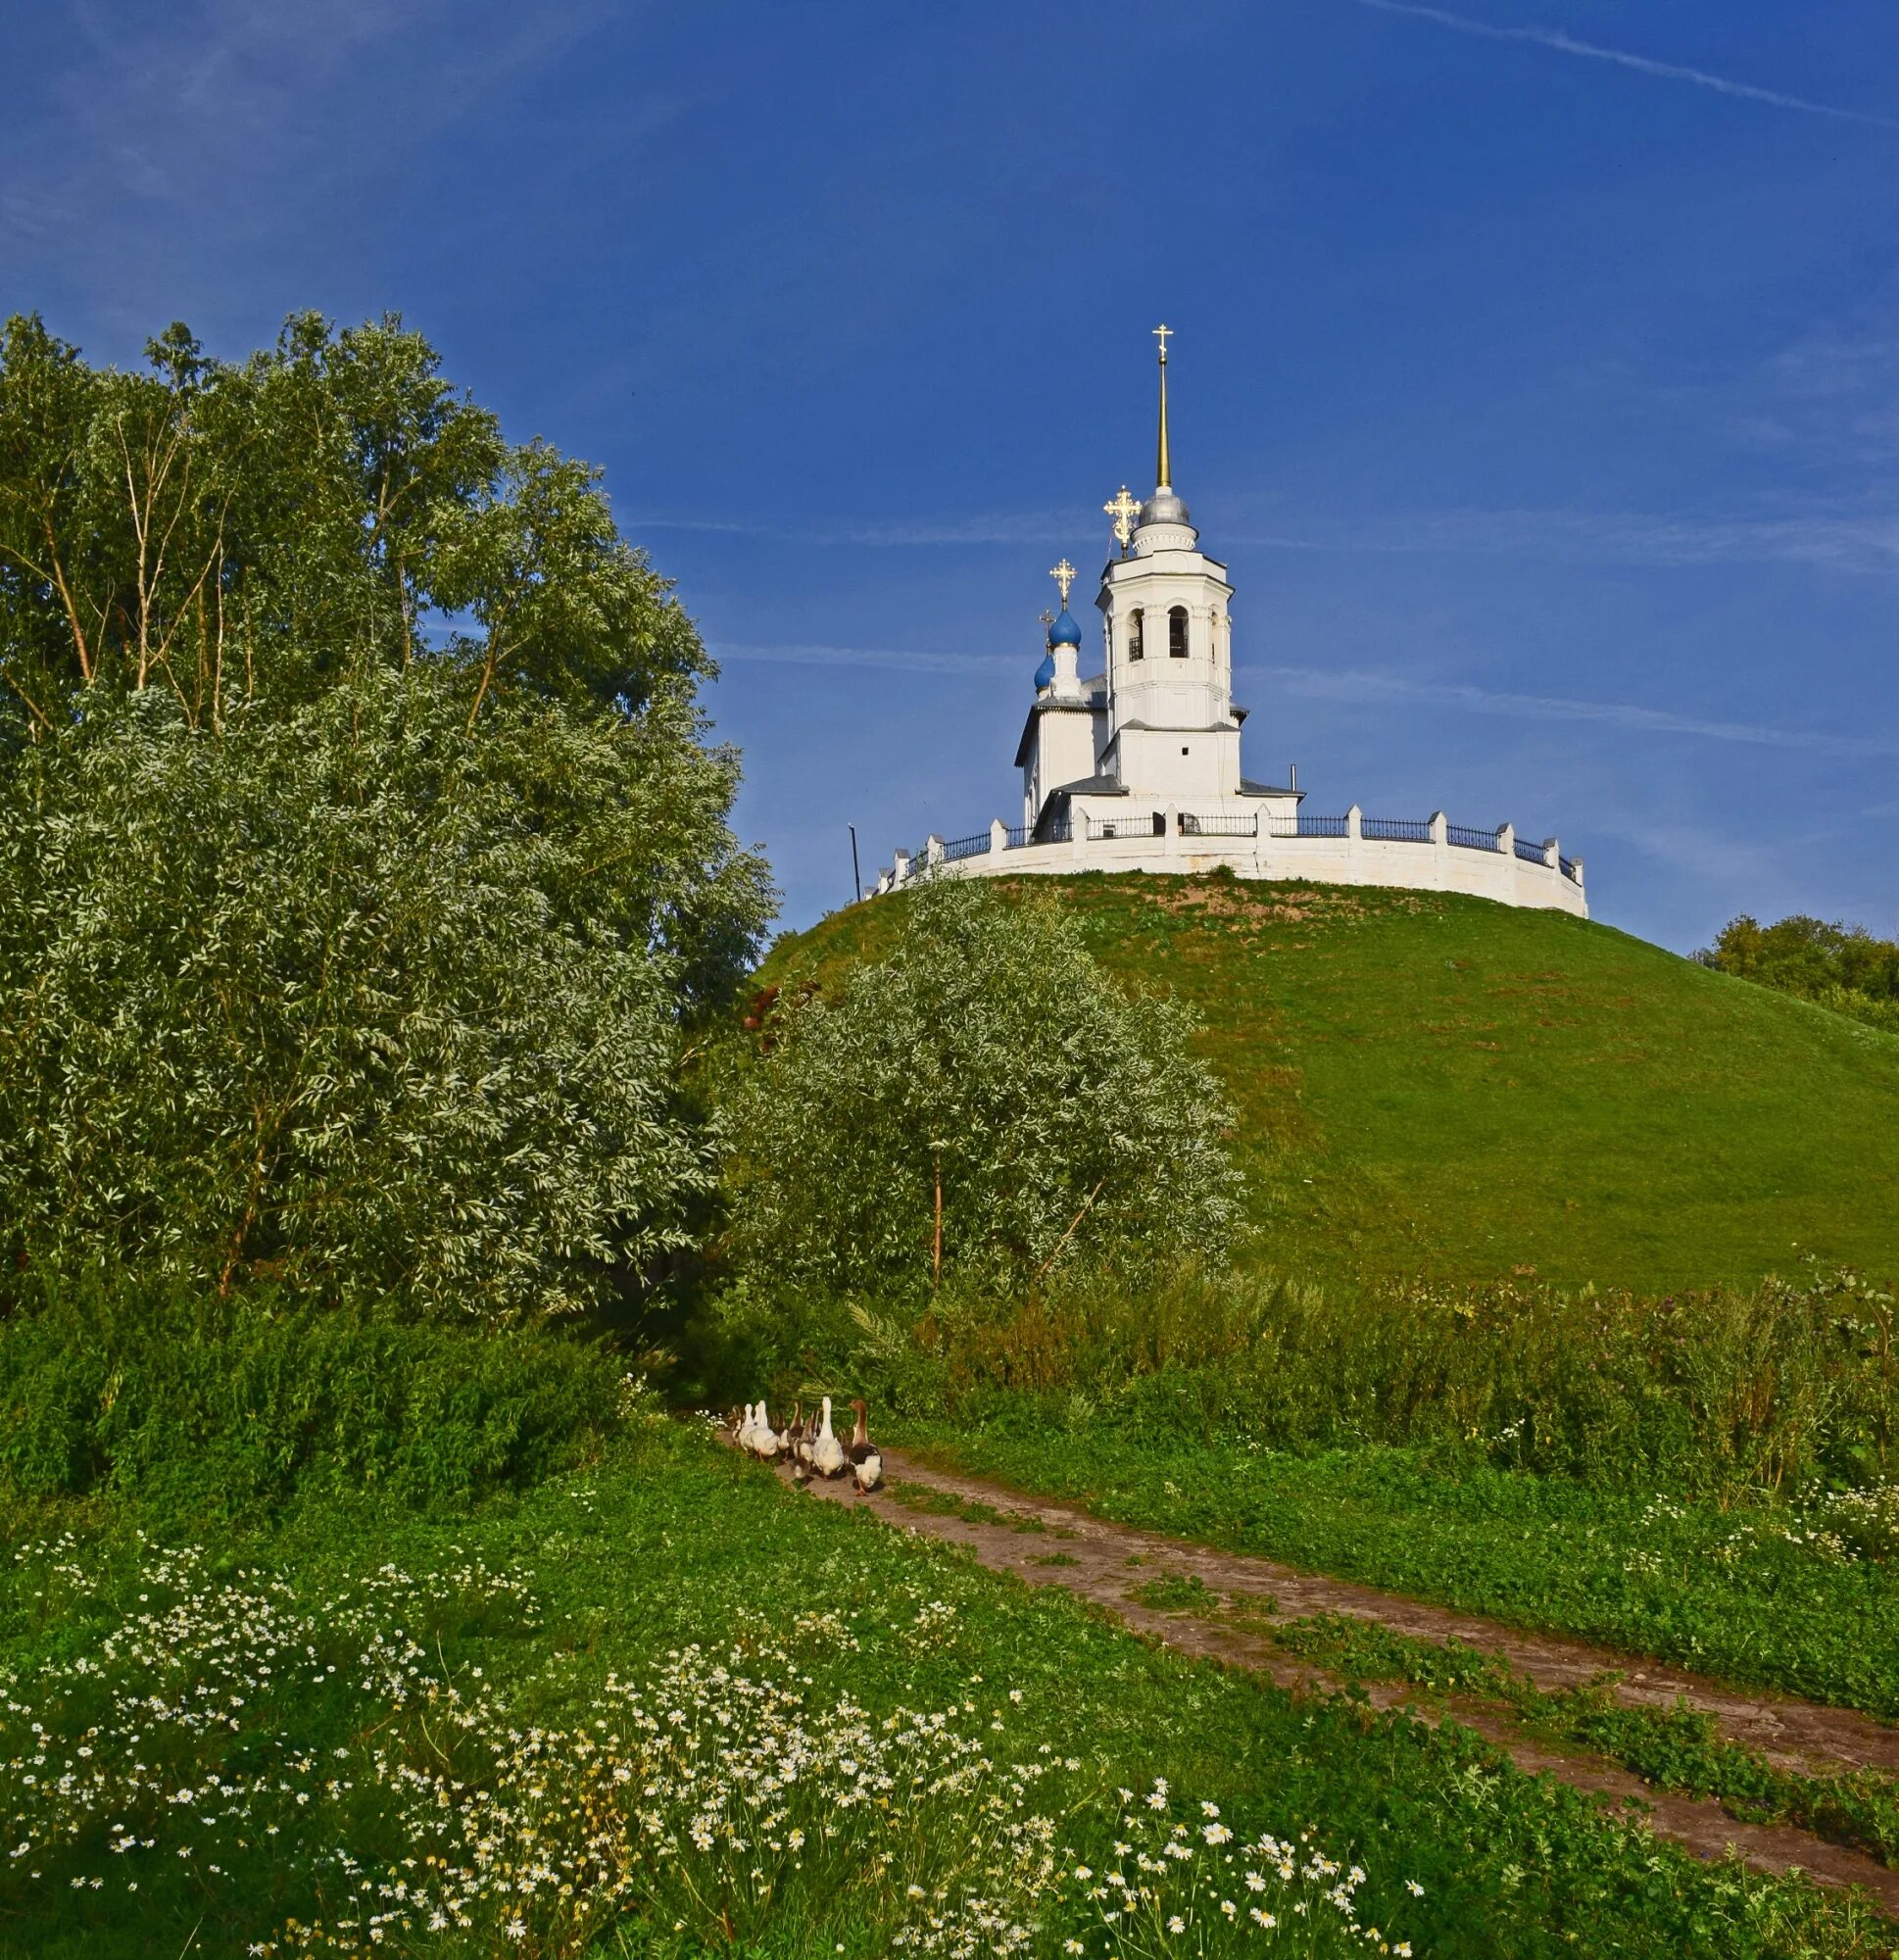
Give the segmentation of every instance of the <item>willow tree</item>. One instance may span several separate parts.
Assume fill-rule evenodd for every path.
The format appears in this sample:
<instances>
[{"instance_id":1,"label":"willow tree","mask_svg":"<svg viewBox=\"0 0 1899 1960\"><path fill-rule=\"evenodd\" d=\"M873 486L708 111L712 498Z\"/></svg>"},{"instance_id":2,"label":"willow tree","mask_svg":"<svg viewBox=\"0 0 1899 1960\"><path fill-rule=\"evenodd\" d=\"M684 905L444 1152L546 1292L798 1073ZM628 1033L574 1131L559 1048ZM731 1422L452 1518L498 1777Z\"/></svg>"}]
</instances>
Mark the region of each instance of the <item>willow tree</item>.
<instances>
[{"instance_id":1,"label":"willow tree","mask_svg":"<svg viewBox=\"0 0 1899 1960\"><path fill-rule=\"evenodd\" d=\"M1067 1262L1144 1273L1186 1253L1218 1264L1235 1228L1239 1182L1223 1138L1232 1114L1212 1072L1192 1052L1194 1016L1176 1000L1123 991L1100 967L1056 901L1003 897L984 882L932 882L907 899L902 931L887 956L851 970L835 990L779 995L758 1012L755 1052L731 1090L731 1252L738 1273L753 1284L836 1292L925 1291L952 1279L1019 1291Z\"/></svg>"},{"instance_id":2,"label":"willow tree","mask_svg":"<svg viewBox=\"0 0 1899 1960\"><path fill-rule=\"evenodd\" d=\"M0 336L0 1235L26 1264L112 1252L230 1286L259 1271L331 1289L393 1294L428 1310L512 1313L577 1307L684 1244L712 1177L708 1135L675 1081L692 1027L737 984L772 907L764 867L730 832L737 757L708 743L698 688L714 671L669 586L616 530L597 471L541 444L509 445L489 414L449 388L427 344L392 319L339 332L300 316L271 350L235 365L210 361L181 327L153 341L145 372L94 368L29 318Z\"/></svg>"}]
</instances>

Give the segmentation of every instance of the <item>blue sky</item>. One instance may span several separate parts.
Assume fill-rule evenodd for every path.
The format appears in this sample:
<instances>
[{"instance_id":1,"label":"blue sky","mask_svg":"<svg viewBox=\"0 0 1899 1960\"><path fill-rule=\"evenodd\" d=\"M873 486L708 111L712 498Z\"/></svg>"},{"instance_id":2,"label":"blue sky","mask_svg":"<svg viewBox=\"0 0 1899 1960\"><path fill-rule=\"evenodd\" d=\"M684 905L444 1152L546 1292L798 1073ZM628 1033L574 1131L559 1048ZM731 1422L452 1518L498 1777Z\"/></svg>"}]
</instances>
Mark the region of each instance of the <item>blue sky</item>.
<instances>
[{"instance_id":1,"label":"blue sky","mask_svg":"<svg viewBox=\"0 0 1899 1960\"><path fill-rule=\"evenodd\" d=\"M1312 808L1515 824L1585 857L1596 916L1685 951L1737 911L1811 910L1899 931L1899 14L1889 0L1463 0L1454 8L1351 0L1199 6L608 5L597 0L11 5L5 11L13 87L0 140L0 308L33 308L96 358L125 361L173 317L229 356L270 339L283 314L312 305L345 320L399 309L508 425L604 464L622 522L678 584L724 668L709 705L747 760L741 827L769 850L795 925L849 897L851 821L866 858L1016 812L1013 755L1058 555L1095 571L1108 545L1102 499L1151 474L1152 324L1172 323L1175 481L1235 581L1235 665L1252 775L1296 761Z\"/></svg>"}]
</instances>

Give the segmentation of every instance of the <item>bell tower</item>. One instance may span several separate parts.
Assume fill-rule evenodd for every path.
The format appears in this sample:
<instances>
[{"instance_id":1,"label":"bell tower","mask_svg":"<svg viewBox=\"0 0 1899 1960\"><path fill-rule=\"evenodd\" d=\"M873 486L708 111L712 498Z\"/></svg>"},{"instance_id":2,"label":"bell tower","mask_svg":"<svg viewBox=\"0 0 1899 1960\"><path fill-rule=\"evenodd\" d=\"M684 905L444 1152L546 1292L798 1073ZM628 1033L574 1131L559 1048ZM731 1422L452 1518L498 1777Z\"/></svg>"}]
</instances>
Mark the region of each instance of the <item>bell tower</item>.
<instances>
[{"instance_id":1,"label":"bell tower","mask_svg":"<svg viewBox=\"0 0 1899 1960\"><path fill-rule=\"evenodd\" d=\"M1157 326L1159 384L1155 490L1136 512L1126 492L1106 509L1115 515L1120 554L1104 569L1097 605L1103 614L1107 647L1107 738L1101 760L1129 794L1184 804L1240 795L1239 720L1232 709L1230 604L1233 594L1224 565L1202 552L1186 504L1173 488L1167 389L1168 346L1175 329Z\"/></svg>"}]
</instances>

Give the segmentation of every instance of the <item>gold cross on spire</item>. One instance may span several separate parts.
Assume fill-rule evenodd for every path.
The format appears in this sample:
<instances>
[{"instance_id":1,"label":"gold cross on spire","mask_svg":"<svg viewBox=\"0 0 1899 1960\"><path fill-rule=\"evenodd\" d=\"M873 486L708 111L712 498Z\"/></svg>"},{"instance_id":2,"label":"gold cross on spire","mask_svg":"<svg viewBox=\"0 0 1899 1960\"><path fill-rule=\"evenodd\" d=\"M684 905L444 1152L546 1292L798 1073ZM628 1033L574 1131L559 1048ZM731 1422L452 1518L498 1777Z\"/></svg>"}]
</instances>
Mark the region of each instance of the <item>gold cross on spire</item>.
<instances>
[{"instance_id":1,"label":"gold cross on spire","mask_svg":"<svg viewBox=\"0 0 1899 1960\"><path fill-rule=\"evenodd\" d=\"M1049 575L1056 581L1064 610L1067 604L1070 588L1076 575L1076 569L1064 557L1056 565L1050 568Z\"/></svg>"},{"instance_id":2,"label":"gold cross on spire","mask_svg":"<svg viewBox=\"0 0 1899 1960\"><path fill-rule=\"evenodd\" d=\"M1124 483L1114 499L1102 506L1103 511L1113 518L1113 533L1124 553L1130 544L1134 519L1141 508Z\"/></svg>"},{"instance_id":3,"label":"gold cross on spire","mask_svg":"<svg viewBox=\"0 0 1899 1960\"><path fill-rule=\"evenodd\" d=\"M1167 360L1167 341L1177 331L1162 323L1152 330L1159 344L1159 362L1164 368Z\"/></svg>"}]
</instances>

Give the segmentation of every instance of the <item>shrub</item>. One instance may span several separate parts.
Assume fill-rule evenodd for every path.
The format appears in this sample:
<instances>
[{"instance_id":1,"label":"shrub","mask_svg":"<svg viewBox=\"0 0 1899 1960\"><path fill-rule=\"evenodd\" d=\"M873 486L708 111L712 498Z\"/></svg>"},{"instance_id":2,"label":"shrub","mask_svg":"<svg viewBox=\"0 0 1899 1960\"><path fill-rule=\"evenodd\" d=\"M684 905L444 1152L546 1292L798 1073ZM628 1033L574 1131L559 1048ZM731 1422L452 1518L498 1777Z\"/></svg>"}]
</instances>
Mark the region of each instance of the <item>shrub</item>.
<instances>
[{"instance_id":1,"label":"shrub","mask_svg":"<svg viewBox=\"0 0 1899 1960\"><path fill-rule=\"evenodd\" d=\"M1656 1298L1513 1283L1448 1291L1420 1286L1311 1287L1281 1279L1184 1272L1140 1289L1075 1276L1025 1300L962 1294L938 1299L928 1315L806 1310L798 1321L803 1373L876 1382L884 1399L920 1414L954 1414L959 1424L1102 1422L1173 1445L1215 1441L1300 1451L1378 1445L1442 1445L1506 1466L1611 1487L1716 1498L1876 1487L1899 1468L1899 1312L1892 1290L1844 1272ZM1862 1535L1886 1528L1872 1498L1845 1506Z\"/></svg>"},{"instance_id":2,"label":"shrub","mask_svg":"<svg viewBox=\"0 0 1899 1960\"><path fill-rule=\"evenodd\" d=\"M826 1291L921 1290L959 1280L1018 1292L1062 1264L1144 1271L1193 1247L1217 1261L1233 1231L1238 1181L1221 1137L1230 1112L1210 1071L1191 1053L1192 1014L1173 1001L1128 995L1108 979L1053 901L1007 902L977 882L929 884L913 898L894 952L852 973L839 999L811 992L762 1014L758 1056L731 1099L733 1248L740 1271L759 1286Z\"/></svg>"},{"instance_id":3,"label":"shrub","mask_svg":"<svg viewBox=\"0 0 1899 1960\"><path fill-rule=\"evenodd\" d=\"M434 1328L365 1310L312 1306L267 1287L220 1298L179 1287L97 1277L49 1287L0 1320L0 1486L23 1499L98 1492L131 1498L164 1515L201 1519L259 1517L302 1494L384 1493L410 1506L458 1506L499 1487L527 1484L586 1451L615 1421L623 1391L618 1369L603 1351L553 1330Z\"/></svg>"}]
</instances>

